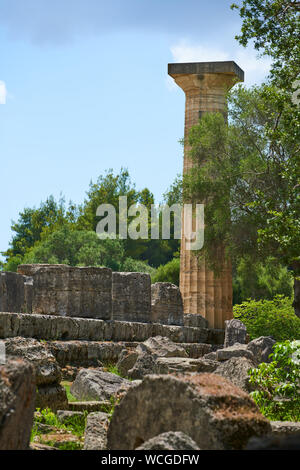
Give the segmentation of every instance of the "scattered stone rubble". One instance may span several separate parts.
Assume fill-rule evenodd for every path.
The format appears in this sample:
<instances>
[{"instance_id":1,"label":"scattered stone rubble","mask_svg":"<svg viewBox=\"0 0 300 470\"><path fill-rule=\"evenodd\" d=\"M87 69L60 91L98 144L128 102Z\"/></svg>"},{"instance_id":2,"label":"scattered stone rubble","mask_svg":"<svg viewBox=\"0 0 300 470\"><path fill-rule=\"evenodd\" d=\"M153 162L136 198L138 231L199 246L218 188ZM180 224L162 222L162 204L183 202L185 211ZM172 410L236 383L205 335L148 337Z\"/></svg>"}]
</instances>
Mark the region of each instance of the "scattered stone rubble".
<instances>
[{"instance_id":1,"label":"scattered stone rubble","mask_svg":"<svg viewBox=\"0 0 300 470\"><path fill-rule=\"evenodd\" d=\"M83 449L103 450L108 449L161 449L172 450L221 449L262 448L274 445L274 436L281 441L288 435L298 436L298 427L293 423L271 423L262 416L249 396L253 389L249 382L248 371L260 363L269 361L275 342L272 337L261 337L249 342L245 326L237 319L225 321L225 330L209 328L207 320L198 314L183 314L182 301L179 289L171 283L157 283L151 286L150 275L143 273L113 273L108 268L75 268L64 265L20 265L17 273L0 273L0 336L5 346L7 361L0 369L0 449L28 449L34 409L50 407L63 423L73 413L88 412ZM77 401L69 402L61 380L71 380L71 392ZM106 411L113 401L117 403L111 421ZM107 364L115 365L122 377L107 371ZM31 443L29 448L42 450L48 447L37 443Z\"/></svg>"}]
</instances>

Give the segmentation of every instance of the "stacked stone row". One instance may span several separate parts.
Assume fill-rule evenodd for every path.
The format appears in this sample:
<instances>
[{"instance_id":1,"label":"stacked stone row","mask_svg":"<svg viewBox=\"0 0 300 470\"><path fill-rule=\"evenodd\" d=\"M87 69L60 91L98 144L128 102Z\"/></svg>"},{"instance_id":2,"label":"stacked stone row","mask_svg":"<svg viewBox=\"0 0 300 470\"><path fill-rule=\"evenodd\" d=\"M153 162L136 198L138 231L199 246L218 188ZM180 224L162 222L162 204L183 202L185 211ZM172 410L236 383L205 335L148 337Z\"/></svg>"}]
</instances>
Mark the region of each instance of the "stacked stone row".
<instances>
[{"instance_id":1,"label":"stacked stone row","mask_svg":"<svg viewBox=\"0 0 300 470\"><path fill-rule=\"evenodd\" d=\"M183 326L183 307L181 295L178 287L170 283L156 283L152 285L150 275L146 273L130 272L112 272L110 268L88 267L73 267L65 265L19 265L17 273L9 272L0 273L0 312L11 312L41 314L84 318L149 323L160 323L168 325Z\"/></svg>"}]
</instances>

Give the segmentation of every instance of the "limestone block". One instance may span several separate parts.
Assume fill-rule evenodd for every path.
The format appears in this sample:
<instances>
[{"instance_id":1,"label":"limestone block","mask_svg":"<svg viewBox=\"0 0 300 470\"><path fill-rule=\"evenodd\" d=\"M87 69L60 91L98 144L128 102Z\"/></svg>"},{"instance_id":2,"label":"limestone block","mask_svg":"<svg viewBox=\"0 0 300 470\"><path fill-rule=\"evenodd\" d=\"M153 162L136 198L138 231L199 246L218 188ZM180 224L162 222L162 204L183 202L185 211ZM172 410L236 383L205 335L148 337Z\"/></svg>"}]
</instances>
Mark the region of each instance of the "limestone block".
<instances>
[{"instance_id":1,"label":"limestone block","mask_svg":"<svg viewBox=\"0 0 300 470\"><path fill-rule=\"evenodd\" d=\"M14 358L7 361L5 365L0 367L0 450L28 450L30 438L35 406L35 384L34 369L29 362L19 359Z\"/></svg>"},{"instance_id":2,"label":"limestone block","mask_svg":"<svg viewBox=\"0 0 300 470\"><path fill-rule=\"evenodd\" d=\"M36 396L35 408L41 408L39 409L49 408L53 411L68 409L68 401L65 388L61 384L55 383L53 384L38 386Z\"/></svg>"},{"instance_id":3,"label":"limestone block","mask_svg":"<svg viewBox=\"0 0 300 470\"><path fill-rule=\"evenodd\" d=\"M225 334L224 347L227 347L232 346L236 343L244 344L246 343L246 339L247 331L246 327L240 320L236 319L232 319L230 320L226 320L225 323Z\"/></svg>"},{"instance_id":4,"label":"limestone block","mask_svg":"<svg viewBox=\"0 0 300 470\"><path fill-rule=\"evenodd\" d=\"M36 263L32 264L22 264L18 265L17 271L18 273L26 276L31 277L41 268L45 268L49 269L58 266L63 266L68 267L68 265L56 264Z\"/></svg>"},{"instance_id":5,"label":"limestone block","mask_svg":"<svg viewBox=\"0 0 300 470\"><path fill-rule=\"evenodd\" d=\"M51 265L38 268L33 275L33 289L32 312L40 314L107 319L111 319L111 303L112 271L108 268L98 268L92 267L82 268L72 267L64 265Z\"/></svg>"},{"instance_id":6,"label":"limestone block","mask_svg":"<svg viewBox=\"0 0 300 470\"><path fill-rule=\"evenodd\" d=\"M0 312L22 312L23 307L24 303L24 277L20 274L12 272L0 272Z\"/></svg>"},{"instance_id":7,"label":"limestone block","mask_svg":"<svg viewBox=\"0 0 300 470\"><path fill-rule=\"evenodd\" d=\"M208 328L208 322L202 315L198 314L194 314L190 313L191 314L184 314L183 320L185 326L203 328Z\"/></svg>"},{"instance_id":8,"label":"limestone block","mask_svg":"<svg viewBox=\"0 0 300 470\"><path fill-rule=\"evenodd\" d=\"M22 308L22 312L27 313L32 313L32 309L33 289L33 281L32 277L29 277L25 276L24 289L24 304Z\"/></svg>"},{"instance_id":9,"label":"limestone block","mask_svg":"<svg viewBox=\"0 0 300 470\"><path fill-rule=\"evenodd\" d=\"M256 365L254 361L248 358L244 357L233 357L221 363L216 363L219 364L215 371L215 373L224 377L243 390L249 393L254 390L253 385L249 381L249 376L248 371L252 368L256 368Z\"/></svg>"},{"instance_id":10,"label":"limestone block","mask_svg":"<svg viewBox=\"0 0 300 470\"><path fill-rule=\"evenodd\" d=\"M253 361L255 360L254 357L253 353L249 350L248 350L246 345L237 343L233 345L232 346L216 350L216 360L219 361L226 361L234 357L245 357Z\"/></svg>"},{"instance_id":11,"label":"limestone block","mask_svg":"<svg viewBox=\"0 0 300 470\"><path fill-rule=\"evenodd\" d=\"M71 387L70 391L77 399L92 400L97 400L101 401L108 400L112 397L116 397L120 394L124 393L132 384L130 381L119 376L99 369L81 369Z\"/></svg>"},{"instance_id":12,"label":"limestone block","mask_svg":"<svg viewBox=\"0 0 300 470\"><path fill-rule=\"evenodd\" d=\"M146 323L151 321L151 280L150 275L146 273L128 272L113 272L112 279L112 304L113 320L122 321L142 322Z\"/></svg>"},{"instance_id":13,"label":"limestone block","mask_svg":"<svg viewBox=\"0 0 300 470\"><path fill-rule=\"evenodd\" d=\"M172 325L183 325L183 304L181 294L179 288L175 285L171 283L165 282L158 282L151 285L151 318L152 322L165 324Z\"/></svg>"},{"instance_id":14,"label":"limestone block","mask_svg":"<svg viewBox=\"0 0 300 470\"><path fill-rule=\"evenodd\" d=\"M108 449L113 450L131 450L135 449L148 440L162 433L170 431L180 431L191 437L202 450L220 450L243 449L251 437L267 434L271 430L270 422L262 416L253 400L243 391L222 377L214 374L200 373L173 375L154 375L146 376L140 384L131 387L115 409L110 422L108 432Z\"/></svg>"},{"instance_id":15,"label":"limestone block","mask_svg":"<svg viewBox=\"0 0 300 470\"><path fill-rule=\"evenodd\" d=\"M5 339L6 356L11 356L20 357L29 361L35 369L36 384L39 386L54 383L59 383L61 380L61 370L55 358L47 348L45 344L33 338L28 338L17 337Z\"/></svg>"},{"instance_id":16,"label":"limestone block","mask_svg":"<svg viewBox=\"0 0 300 470\"><path fill-rule=\"evenodd\" d=\"M271 360L270 356L273 352L273 346L274 346L276 342L272 337L268 336L263 336L254 339L247 344L247 350L251 351L253 354L257 363L265 362L266 363L271 362Z\"/></svg>"},{"instance_id":17,"label":"limestone block","mask_svg":"<svg viewBox=\"0 0 300 470\"><path fill-rule=\"evenodd\" d=\"M140 353L147 352L158 356L159 357L188 357L186 350L182 346L172 342L169 338L160 336L151 337L144 342L137 346L137 352Z\"/></svg>"},{"instance_id":18,"label":"limestone block","mask_svg":"<svg viewBox=\"0 0 300 470\"><path fill-rule=\"evenodd\" d=\"M95 412L89 414L87 418L87 422L85 430L84 441L84 450L107 450L107 432L109 421L109 414L102 412Z\"/></svg>"}]
</instances>

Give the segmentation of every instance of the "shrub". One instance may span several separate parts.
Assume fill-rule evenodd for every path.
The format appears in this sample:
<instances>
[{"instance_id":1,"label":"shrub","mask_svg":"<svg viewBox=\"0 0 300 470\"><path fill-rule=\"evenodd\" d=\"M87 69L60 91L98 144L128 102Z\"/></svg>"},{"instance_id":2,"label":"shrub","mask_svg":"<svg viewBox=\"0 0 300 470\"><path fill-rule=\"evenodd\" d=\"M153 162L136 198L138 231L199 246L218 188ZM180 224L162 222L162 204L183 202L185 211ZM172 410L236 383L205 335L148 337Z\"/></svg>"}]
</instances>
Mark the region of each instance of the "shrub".
<instances>
[{"instance_id":1,"label":"shrub","mask_svg":"<svg viewBox=\"0 0 300 470\"><path fill-rule=\"evenodd\" d=\"M270 420L288 421L300 421L300 357L300 341L286 341L275 344L273 354L269 355L273 362L267 363L261 363L258 368L249 370L249 382L255 386L256 390L250 394L259 407L261 412Z\"/></svg>"},{"instance_id":2,"label":"shrub","mask_svg":"<svg viewBox=\"0 0 300 470\"><path fill-rule=\"evenodd\" d=\"M251 339L261 336L271 336L277 341L300 339L300 319L295 314L292 305L292 299L278 295L272 300L258 300L260 301L249 300L233 307L234 318L241 320L247 326L247 331Z\"/></svg>"},{"instance_id":3,"label":"shrub","mask_svg":"<svg viewBox=\"0 0 300 470\"><path fill-rule=\"evenodd\" d=\"M152 283L159 282L170 282L178 286L179 286L180 259L178 258L173 258L172 260L164 265L160 265L157 269L155 274L151 276L152 280Z\"/></svg>"}]
</instances>

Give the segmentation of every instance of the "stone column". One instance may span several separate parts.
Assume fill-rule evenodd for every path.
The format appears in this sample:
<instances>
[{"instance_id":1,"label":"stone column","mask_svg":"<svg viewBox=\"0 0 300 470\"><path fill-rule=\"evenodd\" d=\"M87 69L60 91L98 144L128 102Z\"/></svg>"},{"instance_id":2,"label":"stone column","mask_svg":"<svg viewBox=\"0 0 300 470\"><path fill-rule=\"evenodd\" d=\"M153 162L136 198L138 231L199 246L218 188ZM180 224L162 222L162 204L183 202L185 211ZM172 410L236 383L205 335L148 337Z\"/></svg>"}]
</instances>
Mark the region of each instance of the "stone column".
<instances>
[{"instance_id":1,"label":"stone column","mask_svg":"<svg viewBox=\"0 0 300 470\"><path fill-rule=\"evenodd\" d=\"M224 328L224 321L232 318L232 285L231 264L229 260L224 260L220 275L216 276L209 268L205 260L198 262L193 250L187 250L185 237L182 230L180 270L180 289L183 297L184 313L200 314L207 319L210 327L219 328ZM221 112L226 115L226 93L236 82L244 80L244 73L233 61L225 62L176 63L168 65L168 73L183 90L186 98L185 107L185 124L184 137L186 143L189 129L197 124L204 112ZM187 173L193 164L188 154L190 147L185 143L183 173ZM222 247L215 247L218 252L218 257L222 258Z\"/></svg>"}]
</instances>

